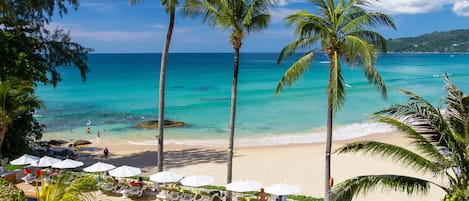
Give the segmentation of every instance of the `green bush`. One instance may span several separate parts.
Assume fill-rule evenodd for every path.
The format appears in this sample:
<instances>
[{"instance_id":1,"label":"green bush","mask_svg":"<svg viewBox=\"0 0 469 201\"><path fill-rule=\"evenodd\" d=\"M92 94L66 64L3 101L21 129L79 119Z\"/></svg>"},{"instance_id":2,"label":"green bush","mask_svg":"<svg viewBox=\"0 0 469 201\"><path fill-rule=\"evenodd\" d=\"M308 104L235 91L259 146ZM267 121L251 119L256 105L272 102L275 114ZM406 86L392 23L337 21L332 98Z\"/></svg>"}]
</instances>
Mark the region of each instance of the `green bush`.
<instances>
[{"instance_id":1,"label":"green bush","mask_svg":"<svg viewBox=\"0 0 469 201\"><path fill-rule=\"evenodd\" d=\"M5 179L0 178L0 200L5 201L27 201L27 199L22 191L16 188L13 184L9 182L4 180Z\"/></svg>"}]
</instances>

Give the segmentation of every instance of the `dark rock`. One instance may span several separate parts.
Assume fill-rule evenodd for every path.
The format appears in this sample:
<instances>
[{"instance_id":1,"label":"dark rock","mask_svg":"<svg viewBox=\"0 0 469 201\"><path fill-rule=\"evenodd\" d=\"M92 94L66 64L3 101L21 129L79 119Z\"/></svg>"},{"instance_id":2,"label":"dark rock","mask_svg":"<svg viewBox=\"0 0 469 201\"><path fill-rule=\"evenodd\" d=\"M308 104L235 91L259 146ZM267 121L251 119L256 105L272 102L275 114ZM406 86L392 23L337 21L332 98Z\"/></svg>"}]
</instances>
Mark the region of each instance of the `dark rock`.
<instances>
[{"instance_id":1,"label":"dark rock","mask_svg":"<svg viewBox=\"0 0 469 201\"><path fill-rule=\"evenodd\" d=\"M151 121L146 121L138 124L136 127L139 128L158 128L158 120L149 120ZM164 120L164 128L181 127L185 126L185 124L184 122L172 121L168 120Z\"/></svg>"},{"instance_id":2,"label":"dark rock","mask_svg":"<svg viewBox=\"0 0 469 201\"><path fill-rule=\"evenodd\" d=\"M52 145L54 145L59 146L70 142L66 141L67 140L56 140L52 139L54 140L49 140L49 144Z\"/></svg>"},{"instance_id":3,"label":"dark rock","mask_svg":"<svg viewBox=\"0 0 469 201\"><path fill-rule=\"evenodd\" d=\"M90 141L86 140L76 140L73 144L73 146L77 146L84 145L92 144Z\"/></svg>"}]
</instances>

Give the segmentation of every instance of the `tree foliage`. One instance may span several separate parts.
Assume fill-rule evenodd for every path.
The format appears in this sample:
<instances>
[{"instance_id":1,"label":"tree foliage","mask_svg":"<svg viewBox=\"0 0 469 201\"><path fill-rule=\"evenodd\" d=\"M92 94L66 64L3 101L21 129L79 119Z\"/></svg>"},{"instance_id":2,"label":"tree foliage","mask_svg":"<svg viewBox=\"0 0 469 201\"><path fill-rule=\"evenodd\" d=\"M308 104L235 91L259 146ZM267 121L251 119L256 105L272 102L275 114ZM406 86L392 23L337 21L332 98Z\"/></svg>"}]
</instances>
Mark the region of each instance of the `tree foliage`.
<instances>
[{"instance_id":1,"label":"tree foliage","mask_svg":"<svg viewBox=\"0 0 469 201\"><path fill-rule=\"evenodd\" d=\"M439 183L419 178L396 175L365 175L349 179L337 185L333 191L336 200L347 201L361 193L365 194L381 186L397 191L413 194L426 193L433 186L443 189L446 193L445 200L451 201L468 200L469 196L469 111L469 98L461 91L446 76L446 95L443 100L446 110L434 106L421 97L411 92L402 90L405 95L410 96L407 104L399 104L393 105L372 115L376 121L392 125L399 129L407 138L411 139L412 144L417 148L417 152L412 151L405 148L380 142L364 141L349 143L336 150L338 154L361 152L380 156L395 161L422 173L429 172L447 182Z\"/></svg>"},{"instance_id":2,"label":"tree foliage","mask_svg":"<svg viewBox=\"0 0 469 201\"><path fill-rule=\"evenodd\" d=\"M37 0L33 1L25 0L6 0L0 2L0 81L4 83L13 79L31 83L32 85L43 84L50 84L55 87L61 79L58 67L75 66L80 70L80 75L84 81L88 72L87 59L87 54L93 50L86 48L77 43L72 41L68 32L58 27L52 30L49 27L53 16L57 15L61 16L67 13L69 8L76 9L79 7L78 0ZM42 130L42 126L34 118L33 114L37 108L33 105L21 105L29 108L22 113L18 113L8 118L14 123L7 126L8 130L5 138L7 141L5 147L14 148L26 147L27 141L39 137ZM13 149L8 149L13 154L17 152Z\"/></svg>"},{"instance_id":3,"label":"tree foliage","mask_svg":"<svg viewBox=\"0 0 469 201\"><path fill-rule=\"evenodd\" d=\"M48 185L42 185L37 191L38 196L38 201L90 201L95 200L94 194L91 192L97 190L97 179L92 175L88 175L83 177L75 178L70 182L72 176L72 172L63 171L56 175L50 179L55 181ZM46 182L43 178L43 183Z\"/></svg>"},{"instance_id":4,"label":"tree foliage","mask_svg":"<svg viewBox=\"0 0 469 201\"><path fill-rule=\"evenodd\" d=\"M5 201L27 201L27 199L24 194L21 190L15 187L15 185L7 181L2 178L0 178L0 200Z\"/></svg>"},{"instance_id":5,"label":"tree foliage","mask_svg":"<svg viewBox=\"0 0 469 201\"><path fill-rule=\"evenodd\" d=\"M278 95L282 88L291 86L302 77L305 72L309 69L312 62L316 46L320 43L320 48L327 56L330 62L329 69L329 79L327 91L328 96L327 101L328 114L327 115L327 126L325 162L325 200L330 201L330 158L332 139L333 113L342 107L345 102L345 88L344 79L342 75L342 63L353 65L359 64L370 84L373 84L381 93L383 97L386 97L387 91L383 80L377 71L374 66L379 50L386 52L386 45L385 40L379 33L371 30L379 26L389 27L395 29L395 25L392 18L380 12L370 12L364 8L369 4L367 0L310 0L316 12L312 13L306 10L300 10L286 17L285 20L287 24L295 26L294 32L297 37L294 41L284 47L281 52L278 59L278 65L286 58L290 57L296 52L306 52L299 59L290 66L278 83L275 93Z\"/></svg>"},{"instance_id":6,"label":"tree foliage","mask_svg":"<svg viewBox=\"0 0 469 201\"><path fill-rule=\"evenodd\" d=\"M398 38L392 39L388 39L387 41L390 52L469 52L469 30L451 30L453 31L441 32L434 32L414 37Z\"/></svg>"}]
</instances>

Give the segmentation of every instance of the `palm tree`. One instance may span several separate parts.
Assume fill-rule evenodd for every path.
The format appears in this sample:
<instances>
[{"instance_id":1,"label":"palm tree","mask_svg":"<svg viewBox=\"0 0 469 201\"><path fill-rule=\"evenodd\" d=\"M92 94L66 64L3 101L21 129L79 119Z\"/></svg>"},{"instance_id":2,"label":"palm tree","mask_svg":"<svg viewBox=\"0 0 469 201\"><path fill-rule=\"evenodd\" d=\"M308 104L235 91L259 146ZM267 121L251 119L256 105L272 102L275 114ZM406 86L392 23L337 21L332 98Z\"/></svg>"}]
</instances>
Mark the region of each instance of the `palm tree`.
<instances>
[{"instance_id":1,"label":"palm tree","mask_svg":"<svg viewBox=\"0 0 469 201\"><path fill-rule=\"evenodd\" d=\"M281 79L276 89L276 94L278 94L284 86L290 86L300 78L310 66L313 58L314 49L311 48L319 43L322 49L330 61L329 70L328 96L327 103L328 110L327 121L327 133L325 157L325 200L330 201L330 158L332 139L333 112L338 110L344 104L345 100L344 80L341 72L341 62L352 64L359 63L363 67L365 75L370 83L374 84L377 89L381 91L383 97L386 97L386 90L384 82L374 67L374 63L377 58L377 47L386 52L385 40L380 34L369 29L379 25L383 25L395 29L395 25L392 19L388 16L379 12L369 12L362 7L367 5L367 1L359 0L310 0L316 9L315 15L305 10L299 11L286 17L286 21L288 25L295 25L295 32L297 39L283 48L278 59L278 65L284 59L293 55L293 53L301 51L307 51L295 63L290 66Z\"/></svg>"},{"instance_id":2,"label":"palm tree","mask_svg":"<svg viewBox=\"0 0 469 201\"><path fill-rule=\"evenodd\" d=\"M166 76L167 62L168 54L172 36L175 20L175 16L176 6L179 4L177 0L161 0L161 5L165 6L165 11L169 14L170 18L165 43L162 54L161 59L160 71L159 88L159 94L158 117L158 128L159 132L158 139L158 171L163 171L164 163L164 122L165 90ZM129 0L129 3L132 5L144 0Z\"/></svg>"},{"instance_id":3,"label":"palm tree","mask_svg":"<svg viewBox=\"0 0 469 201\"><path fill-rule=\"evenodd\" d=\"M35 95L34 97L34 90L33 86L31 82L23 81L19 81L16 79L12 78L4 82L0 82L0 147L0 157L4 156L3 155L3 144L8 128L13 122L17 117L27 112L30 112L41 107L41 103Z\"/></svg>"},{"instance_id":4,"label":"palm tree","mask_svg":"<svg viewBox=\"0 0 469 201\"><path fill-rule=\"evenodd\" d=\"M60 172L60 173L52 177L53 183L48 185L42 185L39 190L38 186L36 193L37 193L38 201L88 201L95 200L94 194L91 192L97 190L97 179L92 175L88 175L84 177L74 179L70 184L69 181L71 176L71 172ZM42 178L44 184L45 180L46 179Z\"/></svg>"},{"instance_id":5,"label":"palm tree","mask_svg":"<svg viewBox=\"0 0 469 201\"><path fill-rule=\"evenodd\" d=\"M469 122L469 98L452 83L446 75L446 95L442 101L446 106L446 110L432 106L428 101L411 92L403 90L401 92L410 97L405 105L396 104L389 107L372 115L375 120L392 125L399 129L407 138L411 139L413 145L418 149L417 153L399 146L373 141L361 141L347 144L334 151L338 153L364 152L390 159L412 168L419 172L431 173L448 181L443 184L439 184L432 181L414 177L397 175L365 175L349 179L337 185L333 190L334 200L352 200L353 196L371 191L379 186L397 191L405 192L409 194L424 193L433 185L442 189L447 193L444 200L453 201L469 200Z\"/></svg>"},{"instance_id":6,"label":"palm tree","mask_svg":"<svg viewBox=\"0 0 469 201\"><path fill-rule=\"evenodd\" d=\"M227 183L231 183L232 179L232 165L234 142L236 107L239 60L239 54L243 40L246 34L259 31L266 28L270 20L270 16L268 13L268 7L277 4L276 0L192 0L185 0L184 10L185 14L192 17L199 16L203 16L203 22L205 22L212 26L218 26L224 29L231 29L230 41L234 52L234 72L232 82L231 105L230 128L230 135L227 159Z\"/></svg>"}]
</instances>

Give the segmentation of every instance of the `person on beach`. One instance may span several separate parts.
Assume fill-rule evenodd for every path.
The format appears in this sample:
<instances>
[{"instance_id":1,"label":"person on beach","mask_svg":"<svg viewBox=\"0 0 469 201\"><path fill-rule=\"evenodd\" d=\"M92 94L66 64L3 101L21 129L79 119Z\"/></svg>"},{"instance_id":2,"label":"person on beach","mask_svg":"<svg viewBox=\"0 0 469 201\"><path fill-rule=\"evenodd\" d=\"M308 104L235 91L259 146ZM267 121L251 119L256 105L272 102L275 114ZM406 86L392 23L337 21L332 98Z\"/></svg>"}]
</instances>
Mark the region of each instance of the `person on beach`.
<instances>
[{"instance_id":1,"label":"person on beach","mask_svg":"<svg viewBox=\"0 0 469 201\"><path fill-rule=\"evenodd\" d=\"M103 151L104 157L104 159L108 159L109 153L109 151L107 147L105 147Z\"/></svg>"},{"instance_id":2,"label":"person on beach","mask_svg":"<svg viewBox=\"0 0 469 201\"><path fill-rule=\"evenodd\" d=\"M89 133L90 135L91 131L90 127L87 127L86 132L88 135Z\"/></svg>"},{"instance_id":3,"label":"person on beach","mask_svg":"<svg viewBox=\"0 0 469 201\"><path fill-rule=\"evenodd\" d=\"M101 135L99 131L97 131L97 139L99 139Z\"/></svg>"},{"instance_id":4,"label":"person on beach","mask_svg":"<svg viewBox=\"0 0 469 201\"><path fill-rule=\"evenodd\" d=\"M267 201L267 196L265 192L264 193L264 188L261 188L259 193L257 197L257 200L260 201Z\"/></svg>"}]
</instances>

